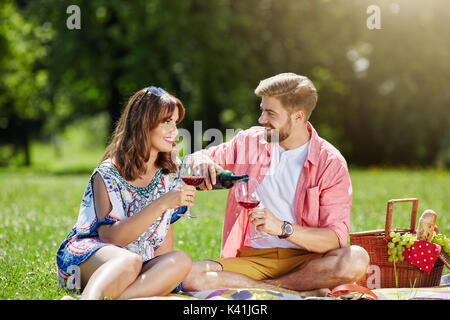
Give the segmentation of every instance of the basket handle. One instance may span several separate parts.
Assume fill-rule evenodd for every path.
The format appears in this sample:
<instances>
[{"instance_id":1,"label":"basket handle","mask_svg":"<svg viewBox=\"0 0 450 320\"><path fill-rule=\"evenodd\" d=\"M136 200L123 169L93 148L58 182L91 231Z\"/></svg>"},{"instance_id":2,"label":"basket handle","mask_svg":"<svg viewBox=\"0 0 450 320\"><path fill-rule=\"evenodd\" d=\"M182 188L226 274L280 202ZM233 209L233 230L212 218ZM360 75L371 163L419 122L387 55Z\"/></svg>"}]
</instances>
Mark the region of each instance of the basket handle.
<instances>
[{"instance_id":1,"label":"basket handle","mask_svg":"<svg viewBox=\"0 0 450 320\"><path fill-rule=\"evenodd\" d=\"M415 230L415 225L418 206L418 199L416 198L405 198L401 199L393 199L388 201L387 206L386 220L385 229L385 236L388 237L391 230L392 215L394 203L405 202L412 202L411 221L410 226L410 230L411 232Z\"/></svg>"}]
</instances>

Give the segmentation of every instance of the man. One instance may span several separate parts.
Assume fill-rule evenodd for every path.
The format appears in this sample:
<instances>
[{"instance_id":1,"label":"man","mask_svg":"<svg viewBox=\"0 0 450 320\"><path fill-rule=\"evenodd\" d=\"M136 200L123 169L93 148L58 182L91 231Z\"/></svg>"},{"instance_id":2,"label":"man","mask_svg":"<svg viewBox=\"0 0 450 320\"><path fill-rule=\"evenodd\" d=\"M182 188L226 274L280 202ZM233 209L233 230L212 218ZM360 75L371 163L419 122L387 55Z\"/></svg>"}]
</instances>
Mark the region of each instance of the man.
<instances>
[{"instance_id":1,"label":"man","mask_svg":"<svg viewBox=\"0 0 450 320\"><path fill-rule=\"evenodd\" d=\"M261 81L255 92L261 99L261 115L258 120L262 127L254 127L240 132L230 141L199 152L208 159L210 178L204 187L210 189L215 182L215 171L220 168L228 169L237 174L247 174L260 182L257 192L263 207L253 209L246 215L241 213L242 209L237 205L232 188L228 197L222 237L221 259L194 262L191 272L185 280L183 288L186 292L222 288L284 288L297 291L307 291L325 288L331 289L338 285L356 281L364 276L369 262L368 254L362 247L346 245L349 229L352 194L351 182L346 162L338 150L319 136L308 120L317 103L317 92L313 84L308 78L291 73L284 73ZM252 227L269 235L263 239L249 240Z\"/></svg>"}]
</instances>

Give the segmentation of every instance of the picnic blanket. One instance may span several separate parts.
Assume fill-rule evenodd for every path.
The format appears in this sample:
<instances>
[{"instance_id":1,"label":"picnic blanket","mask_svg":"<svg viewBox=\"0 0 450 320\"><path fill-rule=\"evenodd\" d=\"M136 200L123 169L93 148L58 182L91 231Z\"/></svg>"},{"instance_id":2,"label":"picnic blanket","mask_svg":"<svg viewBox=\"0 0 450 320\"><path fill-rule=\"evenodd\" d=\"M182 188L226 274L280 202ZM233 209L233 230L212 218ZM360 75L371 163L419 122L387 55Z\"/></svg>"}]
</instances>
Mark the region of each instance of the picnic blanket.
<instances>
[{"instance_id":1,"label":"picnic blanket","mask_svg":"<svg viewBox=\"0 0 450 320\"><path fill-rule=\"evenodd\" d=\"M139 298L147 300L203 300L336 300L339 298L327 297L308 297L283 293L275 291L271 291L262 289L220 289L216 290L195 292L185 292L166 296ZM450 300L450 286L439 286L441 287L421 288L388 288L372 290L377 296L379 300ZM356 294L342 295L340 299L351 299Z\"/></svg>"},{"instance_id":2,"label":"picnic blanket","mask_svg":"<svg viewBox=\"0 0 450 320\"><path fill-rule=\"evenodd\" d=\"M148 300L194 300L325 300L350 299L356 295L350 293L339 298L327 297L307 297L299 295L290 294L268 290L247 288L249 289L223 289L195 292L181 292L177 294L172 294L165 296L142 298ZM377 296L379 300L450 300L450 274L442 277L441 286L424 288L385 288L372 290Z\"/></svg>"},{"instance_id":3,"label":"picnic blanket","mask_svg":"<svg viewBox=\"0 0 450 320\"><path fill-rule=\"evenodd\" d=\"M255 289L249 288L247 289L221 289L204 291L194 292L181 292L177 294L171 294L167 296L163 296L143 298L139 298L139 300L143 299L148 300L184 300L188 299L197 300L299 300L314 299L312 300L321 299L330 299L334 300L334 298L322 297L306 297L298 295L284 293L276 291L261 289Z\"/></svg>"}]
</instances>

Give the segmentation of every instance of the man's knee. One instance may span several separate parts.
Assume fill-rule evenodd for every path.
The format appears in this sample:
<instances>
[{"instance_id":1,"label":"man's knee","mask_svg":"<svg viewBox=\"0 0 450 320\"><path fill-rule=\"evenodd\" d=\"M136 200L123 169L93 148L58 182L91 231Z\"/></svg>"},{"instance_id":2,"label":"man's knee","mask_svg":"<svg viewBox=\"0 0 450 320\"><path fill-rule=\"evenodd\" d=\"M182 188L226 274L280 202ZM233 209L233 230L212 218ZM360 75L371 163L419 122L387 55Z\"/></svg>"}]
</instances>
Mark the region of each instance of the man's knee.
<instances>
[{"instance_id":1,"label":"man's knee","mask_svg":"<svg viewBox=\"0 0 450 320\"><path fill-rule=\"evenodd\" d=\"M355 282L361 279L365 274L367 270L370 260L369 256L366 250L360 246L352 245L352 246L344 248L337 270L341 278L345 279L346 282Z\"/></svg>"}]
</instances>

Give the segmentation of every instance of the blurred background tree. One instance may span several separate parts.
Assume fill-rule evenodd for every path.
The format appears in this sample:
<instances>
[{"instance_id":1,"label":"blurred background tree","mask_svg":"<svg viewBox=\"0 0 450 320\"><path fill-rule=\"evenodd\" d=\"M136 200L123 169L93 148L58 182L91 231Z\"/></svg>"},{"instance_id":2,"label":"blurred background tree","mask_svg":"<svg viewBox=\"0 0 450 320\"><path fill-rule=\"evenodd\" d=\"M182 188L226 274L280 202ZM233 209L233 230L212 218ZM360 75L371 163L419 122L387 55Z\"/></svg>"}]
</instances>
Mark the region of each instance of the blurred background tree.
<instances>
[{"instance_id":1,"label":"blurred background tree","mask_svg":"<svg viewBox=\"0 0 450 320\"><path fill-rule=\"evenodd\" d=\"M450 78L450 37L444 35L450 26L450 3L446 0L383 0L244 0L182 0L119 1L115 0L53 1L49 0L18 1L6 0L0 4L0 161L5 166L18 156L24 164L31 164L30 142L38 140L51 141L70 124L83 119L92 119L101 114L106 115L108 123L102 133L100 127L91 133L104 146L127 99L136 91L151 84L162 87L180 98L187 108L187 115L181 126L193 132L193 120L202 120L202 129L246 128L257 123L259 112L259 99L252 93L260 80L281 72L293 72L311 77L319 91L319 102L311 120L320 135L340 149L350 165L410 165L450 167L450 92L447 82ZM81 11L81 29L69 30L66 25L68 5L77 4ZM381 29L370 30L365 23L369 16L365 10L372 4L379 5L381 16Z\"/></svg>"},{"instance_id":2,"label":"blurred background tree","mask_svg":"<svg viewBox=\"0 0 450 320\"><path fill-rule=\"evenodd\" d=\"M10 2L1 2L0 7L0 74L1 78L0 87L0 144L7 146L0 149L0 163L5 163L14 155L20 153L24 164L29 165L31 162L29 150L32 137L38 135L48 118L52 106L49 100L49 91L47 87L48 71L44 63L48 53L47 49L43 44L52 37L52 31L45 26L35 25L20 14L15 6Z\"/></svg>"}]
</instances>

